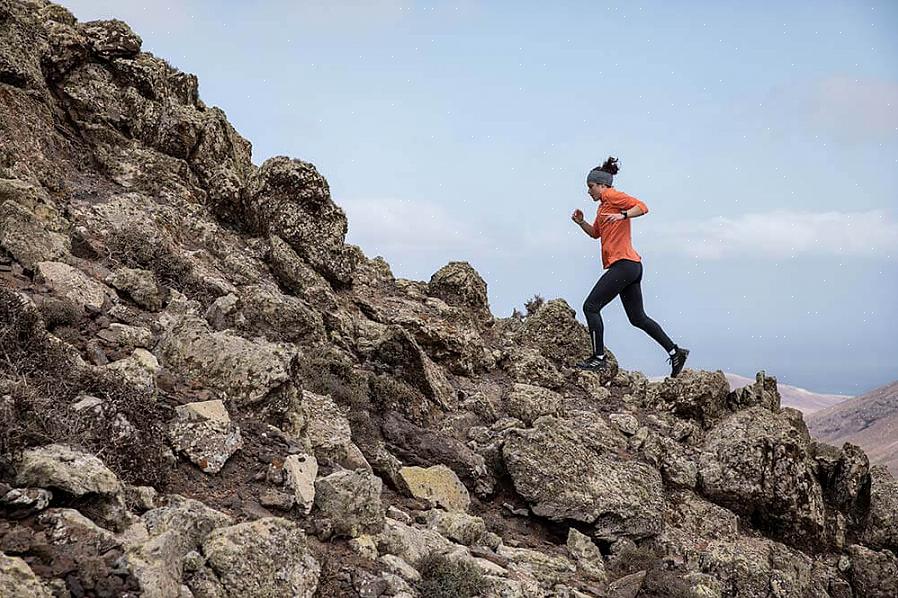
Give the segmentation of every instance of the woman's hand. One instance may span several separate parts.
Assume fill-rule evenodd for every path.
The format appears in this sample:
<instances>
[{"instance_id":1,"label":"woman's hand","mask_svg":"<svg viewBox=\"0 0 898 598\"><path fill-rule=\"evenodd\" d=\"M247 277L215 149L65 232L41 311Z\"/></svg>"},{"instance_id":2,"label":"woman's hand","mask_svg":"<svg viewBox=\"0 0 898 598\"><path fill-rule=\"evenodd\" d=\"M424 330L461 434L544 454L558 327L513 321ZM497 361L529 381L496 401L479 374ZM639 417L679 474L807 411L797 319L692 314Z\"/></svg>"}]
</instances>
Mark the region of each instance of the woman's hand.
<instances>
[{"instance_id":1,"label":"woman's hand","mask_svg":"<svg viewBox=\"0 0 898 598\"><path fill-rule=\"evenodd\" d=\"M571 217L574 222L581 225L584 221L584 216L583 212L579 209L575 209Z\"/></svg>"},{"instance_id":2,"label":"woman's hand","mask_svg":"<svg viewBox=\"0 0 898 598\"><path fill-rule=\"evenodd\" d=\"M619 221L625 219L622 213L614 213L606 215L606 216L603 222L607 223L608 222L612 222Z\"/></svg>"}]
</instances>

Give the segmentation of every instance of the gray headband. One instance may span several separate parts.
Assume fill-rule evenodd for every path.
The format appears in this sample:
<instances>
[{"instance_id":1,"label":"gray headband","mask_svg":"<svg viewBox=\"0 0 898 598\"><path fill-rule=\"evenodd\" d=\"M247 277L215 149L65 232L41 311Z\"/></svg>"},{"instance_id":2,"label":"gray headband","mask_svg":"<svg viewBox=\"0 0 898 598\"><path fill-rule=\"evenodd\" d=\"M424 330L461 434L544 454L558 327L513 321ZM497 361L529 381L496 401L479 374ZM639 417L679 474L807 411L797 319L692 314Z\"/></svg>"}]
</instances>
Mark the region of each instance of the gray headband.
<instances>
[{"instance_id":1,"label":"gray headband","mask_svg":"<svg viewBox=\"0 0 898 598\"><path fill-rule=\"evenodd\" d=\"M610 186L612 185L613 178L612 174L607 172L600 169L594 169L589 172L587 179L587 183L591 182L599 184L604 184Z\"/></svg>"}]
</instances>

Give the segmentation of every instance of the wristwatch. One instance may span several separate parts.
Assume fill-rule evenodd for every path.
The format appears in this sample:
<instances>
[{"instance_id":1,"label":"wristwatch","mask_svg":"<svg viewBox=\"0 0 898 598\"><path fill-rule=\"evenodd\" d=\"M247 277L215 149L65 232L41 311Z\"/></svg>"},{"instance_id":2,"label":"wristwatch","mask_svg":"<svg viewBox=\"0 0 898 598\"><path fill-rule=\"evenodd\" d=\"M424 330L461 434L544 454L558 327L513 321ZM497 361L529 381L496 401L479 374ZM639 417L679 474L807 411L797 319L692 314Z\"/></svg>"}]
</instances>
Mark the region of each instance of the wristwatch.
<instances>
[{"instance_id":1,"label":"wristwatch","mask_svg":"<svg viewBox=\"0 0 898 598\"><path fill-rule=\"evenodd\" d=\"M628 215L627 210L621 210L622 216L623 214L624 219L627 219L628 217Z\"/></svg>"}]
</instances>

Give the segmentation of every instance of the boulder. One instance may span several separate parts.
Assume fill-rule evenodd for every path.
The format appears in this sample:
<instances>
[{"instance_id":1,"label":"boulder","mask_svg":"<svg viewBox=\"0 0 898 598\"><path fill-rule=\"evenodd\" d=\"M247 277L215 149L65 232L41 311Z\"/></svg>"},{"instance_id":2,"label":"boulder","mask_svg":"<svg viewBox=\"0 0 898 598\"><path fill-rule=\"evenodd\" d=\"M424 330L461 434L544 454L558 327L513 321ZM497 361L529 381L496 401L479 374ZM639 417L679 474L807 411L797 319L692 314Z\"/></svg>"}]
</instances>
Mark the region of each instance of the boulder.
<instances>
[{"instance_id":1,"label":"boulder","mask_svg":"<svg viewBox=\"0 0 898 598\"><path fill-rule=\"evenodd\" d=\"M591 343L587 329L576 320L576 314L564 299L555 299L543 303L535 312L524 319L518 342L536 349L557 367L570 367L591 353Z\"/></svg>"},{"instance_id":2,"label":"boulder","mask_svg":"<svg viewBox=\"0 0 898 598\"><path fill-rule=\"evenodd\" d=\"M824 526L824 504L822 490L814 473L815 467L809 456L809 439L788 420L761 406L755 406L733 414L708 431L699 461L700 486L702 494L714 501L750 518L785 539L803 543L820 541Z\"/></svg>"},{"instance_id":3,"label":"boulder","mask_svg":"<svg viewBox=\"0 0 898 598\"><path fill-rule=\"evenodd\" d=\"M376 534L382 530L384 522L384 508L381 501L382 481L372 473L361 470L354 471L342 470L317 480L315 484L315 505L330 522L335 534L354 537L364 534Z\"/></svg>"},{"instance_id":4,"label":"boulder","mask_svg":"<svg viewBox=\"0 0 898 598\"><path fill-rule=\"evenodd\" d=\"M141 307L150 311L159 311L163 306L167 298L168 293L158 285L154 274L146 270L127 268L120 268L108 276L105 281L114 288L123 293Z\"/></svg>"},{"instance_id":5,"label":"boulder","mask_svg":"<svg viewBox=\"0 0 898 598\"><path fill-rule=\"evenodd\" d=\"M348 227L345 213L331 199L328 183L311 163L278 155L265 161L251 181L251 194L246 207L249 222L262 234L276 235L288 243L292 249L317 271L333 282L345 285L350 283L355 268L360 258L360 252L343 244Z\"/></svg>"},{"instance_id":6,"label":"boulder","mask_svg":"<svg viewBox=\"0 0 898 598\"><path fill-rule=\"evenodd\" d=\"M240 598L248 596L292 596L298 598L312 598L317 588L321 568L309 550L304 532L296 523L282 518L267 517L253 521L213 530L203 543L203 552L206 556L208 566L215 574L220 595L224 598Z\"/></svg>"},{"instance_id":7,"label":"boulder","mask_svg":"<svg viewBox=\"0 0 898 598\"><path fill-rule=\"evenodd\" d=\"M439 507L451 511L466 512L470 504L470 497L466 488L461 482L453 471L444 465L436 465L427 468L423 468L418 466L404 467L400 470L400 474L409 492L412 497L424 500L434 507Z\"/></svg>"},{"instance_id":8,"label":"boulder","mask_svg":"<svg viewBox=\"0 0 898 598\"><path fill-rule=\"evenodd\" d=\"M520 347L512 350L500 361L500 366L507 371L514 381L557 390L561 388L564 383L564 378L552 362L541 354L538 350L530 347Z\"/></svg>"},{"instance_id":9,"label":"boulder","mask_svg":"<svg viewBox=\"0 0 898 598\"><path fill-rule=\"evenodd\" d=\"M657 470L643 463L623 460L616 453L626 444L620 433L612 429L597 414L583 413L574 419L560 419L548 416L538 419L532 429L514 430L502 447L504 462L516 490L530 505L535 514L557 521L574 520L593 525L595 537L610 538L621 536L642 538L655 535L661 531L661 511L663 504L663 489L661 477Z\"/></svg>"},{"instance_id":10,"label":"boulder","mask_svg":"<svg viewBox=\"0 0 898 598\"><path fill-rule=\"evenodd\" d=\"M898 554L898 481L892 475L885 465L874 465L870 471L870 485L869 512L862 537L864 543L874 548L881 549L888 549Z\"/></svg>"},{"instance_id":11,"label":"boulder","mask_svg":"<svg viewBox=\"0 0 898 598\"><path fill-rule=\"evenodd\" d=\"M82 23L80 29L94 53L101 58L108 59L121 56L133 56L140 52L142 41L125 22L118 20L99 20Z\"/></svg>"},{"instance_id":12,"label":"boulder","mask_svg":"<svg viewBox=\"0 0 898 598\"><path fill-rule=\"evenodd\" d=\"M576 562L577 570L585 576L595 581L604 582L607 578L603 558L601 552L594 542L587 536L581 533L572 527L568 530L567 547L569 552Z\"/></svg>"},{"instance_id":13,"label":"boulder","mask_svg":"<svg viewBox=\"0 0 898 598\"><path fill-rule=\"evenodd\" d=\"M372 357L378 370L388 372L404 381L421 392L425 397L443 410L451 410L457 406L457 398L453 389L439 367L431 361L418 344L404 329L398 326L390 326L387 333L378 345Z\"/></svg>"},{"instance_id":14,"label":"boulder","mask_svg":"<svg viewBox=\"0 0 898 598\"><path fill-rule=\"evenodd\" d=\"M433 274L427 286L427 294L445 301L448 305L461 308L471 313L476 321L483 323L492 321L487 292L487 284L472 266L468 262L456 261L445 265Z\"/></svg>"},{"instance_id":15,"label":"boulder","mask_svg":"<svg viewBox=\"0 0 898 598\"><path fill-rule=\"evenodd\" d=\"M50 598L54 595L49 590L27 565L25 561L18 557L8 556L0 552L0 594L6 598Z\"/></svg>"},{"instance_id":16,"label":"boulder","mask_svg":"<svg viewBox=\"0 0 898 598\"><path fill-rule=\"evenodd\" d=\"M313 455L295 454L287 457L284 461L283 467L285 474L285 485L292 492L297 506L303 514L308 515L313 507L315 500L315 482L318 472L318 463Z\"/></svg>"},{"instance_id":17,"label":"boulder","mask_svg":"<svg viewBox=\"0 0 898 598\"><path fill-rule=\"evenodd\" d=\"M436 531L429 529L420 529L411 525L387 518L382 531L376 538L378 551L382 554L392 554L398 556L409 563L418 563L425 555L433 553L446 553L454 550L457 546L463 553L467 550L452 543Z\"/></svg>"},{"instance_id":18,"label":"boulder","mask_svg":"<svg viewBox=\"0 0 898 598\"><path fill-rule=\"evenodd\" d=\"M424 513L426 524L429 528L437 531L442 535L454 542L467 546L478 544L486 533L486 527L483 519L461 512L446 511L439 509L432 509Z\"/></svg>"},{"instance_id":19,"label":"boulder","mask_svg":"<svg viewBox=\"0 0 898 598\"><path fill-rule=\"evenodd\" d=\"M867 598L893 598L898 595L898 559L895 554L887 550L878 551L872 550L860 545L852 545L848 547L847 552L851 562L850 581L855 596Z\"/></svg>"},{"instance_id":20,"label":"boulder","mask_svg":"<svg viewBox=\"0 0 898 598\"><path fill-rule=\"evenodd\" d=\"M182 405L176 408L177 418L169 424L168 431L169 440L173 449L183 453L205 473L214 474L219 472L227 461L243 444L239 426L232 422L221 400L213 400Z\"/></svg>"},{"instance_id":21,"label":"boulder","mask_svg":"<svg viewBox=\"0 0 898 598\"><path fill-rule=\"evenodd\" d=\"M512 417L519 419L529 425L535 420L544 415L552 415L556 416L561 414L563 399L561 395L551 390L529 384L515 383L504 399L505 410Z\"/></svg>"},{"instance_id":22,"label":"boulder","mask_svg":"<svg viewBox=\"0 0 898 598\"><path fill-rule=\"evenodd\" d=\"M662 381L648 386L648 404L658 409L670 410L679 417L695 420L705 428L709 428L727 412L727 398L729 391L729 384L722 371L709 372L698 370L687 370L675 378L666 378Z\"/></svg>"},{"instance_id":23,"label":"boulder","mask_svg":"<svg viewBox=\"0 0 898 598\"><path fill-rule=\"evenodd\" d=\"M269 342L261 339L249 340L227 331L212 331L204 319L188 314L174 318L165 332L156 350L164 366L181 375L195 384L218 391L222 397L246 405L256 404L286 390L286 386L292 386L291 377L292 363L297 353L295 348Z\"/></svg>"},{"instance_id":24,"label":"boulder","mask_svg":"<svg viewBox=\"0 0 898 598\"><path fill-rule=\"evenodd\" d=\"M21 486L31 486L45 488L57 488L75 496L80 496L92 493L110 495L118 495L122 490L122 485L117 476L96 457L90 454L65 445L52 444L41 447L26 449L16 465L16 483Z\"/></svg>"},{"instance_id":25,"label":"boulder","mask_svg":"<svg viewBox=\"0 0 898 598\"><path fill-rule=\"evenodd\" d=\"M65 263L49 261L43 261L36 264L37 280L47 285L58 295L64 297L80 308L91 308L98 310L102 307L110 291L106 286Z\"/></svg>"},{"instance_id":26,"label":"boulder","mask_svg":"<svg viewBox=\"0 0 898 598\"><path fill-rule=\"evenodd\" d=\"M26 269L33 270L39 262L53 262L64 258L69 253L66 238L60 234L49 231L41 221L28 209L12 201L0 202L0 245Z\"/></svg>"},{"instance_id":27,"label":"boulder","mask_svg":"<svg viewBox=\"0 0 898 598\"><path fill-rule=\"evenodd\" d=\"M744 386L729 393L726 402L729 409L734 411L758 405L775 412L779 410L781 405L781 397L778 391L776 378L768 376L764 371L758 371L756 375L756 381L752 384Z\"/></svg>"},{"instance_id":28,"label":"boulder","mask_svg":"<svg viewBox=\"0 0 898 598\"><path fill-rule=\"evenodd\" d=\"M144 390L151 394L155 394L156 386L155 376L160 367L155 355L144 349L138 348L133 350L131 356L106 364L105 369L114 372L131 385Z\"/></svg>"}]
</instances>

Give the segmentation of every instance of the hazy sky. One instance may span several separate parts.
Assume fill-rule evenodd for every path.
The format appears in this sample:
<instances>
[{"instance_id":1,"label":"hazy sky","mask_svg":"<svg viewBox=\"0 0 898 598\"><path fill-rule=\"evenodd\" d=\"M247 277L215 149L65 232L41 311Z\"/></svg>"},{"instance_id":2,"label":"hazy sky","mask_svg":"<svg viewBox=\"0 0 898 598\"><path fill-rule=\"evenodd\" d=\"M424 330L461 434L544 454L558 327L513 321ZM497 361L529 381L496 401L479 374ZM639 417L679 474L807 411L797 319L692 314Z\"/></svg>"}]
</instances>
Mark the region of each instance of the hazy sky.
<instances>
[{"instance_id":1,"label":"hazy sky","mask_svg":"<svg viewBox=\"0 0 898 598\"><path fill-rule=\"evenodd\" d=\"M894 2L479 2L339 1L71 0L64 2L80 20L115 17L125 19L144 40L144 48L199 76L202 100L223 108L236 128L254 144L254 163L280 153L313 162L329 181L334 199L349 213L349 237L370 256L384 255L397 276L424 280L450 260L469 260L487 281L493 313L505 317L535 294L566 299L582 320L582 302L602 272L598 242L588 238L568 218L574 207L595 214L585 190L585 174L611 154L621 160L614 186L645 201L651 213L632 222L634 246L643 258L645 308L677 343L692 350L687 366L751 376L762 368L782 382L821 392L858 394L898 378L898 34L898 5ZM669 373L663 349L628 322L618 298L603 310L607 345L626 368L656 375Z\"/></svg>"}]
</instances>

